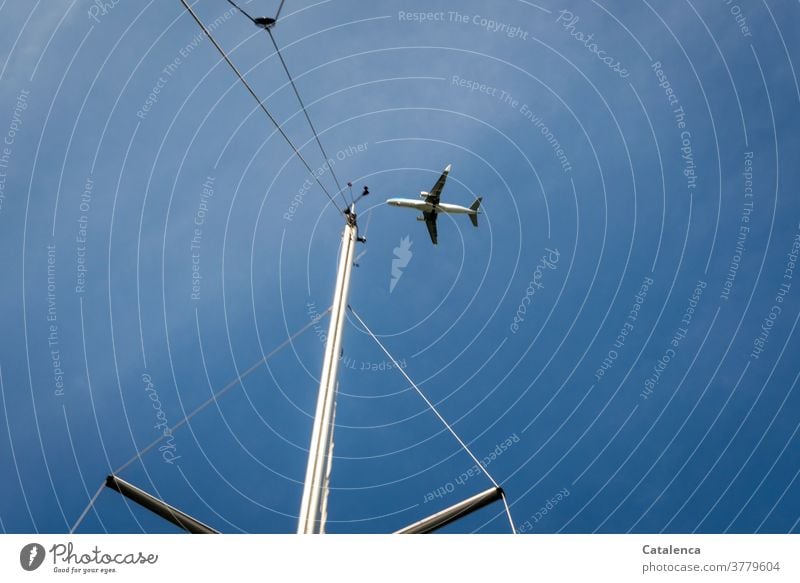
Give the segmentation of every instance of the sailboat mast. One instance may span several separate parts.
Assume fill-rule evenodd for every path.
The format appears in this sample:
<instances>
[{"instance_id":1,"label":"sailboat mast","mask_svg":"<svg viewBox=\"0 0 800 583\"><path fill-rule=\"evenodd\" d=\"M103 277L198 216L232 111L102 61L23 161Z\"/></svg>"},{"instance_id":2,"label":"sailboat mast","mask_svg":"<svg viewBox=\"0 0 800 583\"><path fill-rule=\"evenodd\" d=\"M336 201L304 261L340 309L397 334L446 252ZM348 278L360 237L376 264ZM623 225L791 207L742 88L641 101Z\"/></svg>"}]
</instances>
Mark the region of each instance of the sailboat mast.
<instances>
[{"instance_id":1,"label":"sailboat mast","mask_svg":"<svg viewBox=\"0 0 800 583\"><path fill-rule=\"evenodd\" d=\"M327 338L321 371L319 391L310 445L308 462L297 530L298 534L322 534L325 530L325 526L329 477L331 468L333 441L333 420L342 334L346 317L349 289L355 249L358 238L355 210L354 204L345 214L347 220L343 234Z\"/></svg>"}]
</instances>

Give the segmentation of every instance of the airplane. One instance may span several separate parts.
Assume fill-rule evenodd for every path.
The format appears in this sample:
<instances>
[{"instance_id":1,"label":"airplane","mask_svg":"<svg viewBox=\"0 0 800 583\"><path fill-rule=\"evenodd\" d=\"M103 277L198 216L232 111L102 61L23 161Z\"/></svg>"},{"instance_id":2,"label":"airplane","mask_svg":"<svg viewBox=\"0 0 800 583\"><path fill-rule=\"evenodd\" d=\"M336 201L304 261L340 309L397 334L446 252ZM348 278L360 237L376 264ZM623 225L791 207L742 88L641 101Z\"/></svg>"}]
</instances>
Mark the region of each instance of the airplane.
<instances>
[{"instance_id":1,"label":"airplane","mask_svg":"<svg viewBox=\"0 0 800 583\"><path fill-rule=\"evenodd\" d=\"M417 209L422 211L422 216L417 217L417 220L425 222L433 244L437 245L437 218L439 213L468 214L473 226L478 227L478 216L482 197L478 197L470 207L466 207L454 204L440 203L440 196L452 166L450 163L444 170L442 174L430 192L421 191L420 195L424 200L397 198L391 198L386 201L387 205Z\"/></svg>"}]
</instances>

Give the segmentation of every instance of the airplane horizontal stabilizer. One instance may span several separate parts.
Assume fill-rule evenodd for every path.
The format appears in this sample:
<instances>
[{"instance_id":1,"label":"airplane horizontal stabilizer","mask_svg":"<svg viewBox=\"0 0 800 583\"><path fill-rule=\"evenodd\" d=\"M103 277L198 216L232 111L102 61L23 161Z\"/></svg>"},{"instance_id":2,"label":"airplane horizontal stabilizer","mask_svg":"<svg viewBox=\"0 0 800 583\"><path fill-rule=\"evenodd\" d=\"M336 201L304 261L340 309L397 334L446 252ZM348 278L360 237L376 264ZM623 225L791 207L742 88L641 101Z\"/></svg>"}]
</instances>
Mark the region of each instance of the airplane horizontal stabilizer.
<instances>
[{"instance_id":1,"label":"airplane horizontal stabilizer","mask_svg":"<svg viewBox=\"0 0 800 583\"><path fill-rule=\"evenodd\" d=\"M472 205L470 206L470 210L475 212L469 213L469 217L474 227L478 227L478 210L482 201L482 197L478 197Z\"/></svg>"}]
</instances>

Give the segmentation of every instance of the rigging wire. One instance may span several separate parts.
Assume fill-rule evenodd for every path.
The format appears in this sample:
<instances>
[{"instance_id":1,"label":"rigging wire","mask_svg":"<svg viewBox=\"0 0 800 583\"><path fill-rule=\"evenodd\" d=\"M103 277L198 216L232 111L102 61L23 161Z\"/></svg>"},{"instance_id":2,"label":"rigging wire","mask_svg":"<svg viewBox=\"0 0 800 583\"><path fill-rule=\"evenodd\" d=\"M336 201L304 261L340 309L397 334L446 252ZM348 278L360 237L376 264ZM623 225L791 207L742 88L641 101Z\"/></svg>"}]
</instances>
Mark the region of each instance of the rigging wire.
<instances>
[{"instance_id":1,"label":"rigging wire","mask_svg":"<svg viewBox=\"0 0 800 583\"><path fill-rule=\"evenodd\" d=\"M413 387L448 430L496 488L500 490L505 509L513 532L517 533L503 489L473 453L466 444L438 411L433 404L410 378L388 350L380 341L354 309L348 305L350 311L392 362L397 370L403 375L408 383Z\"/></svg>"},{"instance_id":2,"label":"rigging wire","mask_svg":"<svg viewBox=\"0 0 800 583\"><path fill-rule=\"evenodd\" d=\"M329 307L328 308L284 341L265 356L235 378L230 381L221 389L216 392L200 405L173 426L169 428L169 432L164 432L157 438L142 449L136 452L129 460L112 472L114 475L118 475L135 461L148 452L162 441L167 433L171 434L186 423L206 407L217 400L224 394L237 385L244 379L281 350L314 325L333 308Z\"/></svg>"},{"instance_id":3,"label":"rigging wire","mask_svg":"<svg viewBox=\"0 0 800 583\"><path fill-rule=\"evenodd\" d=\"M281 0L275 18L254 18L232 0L225 0L232 6L257 26L262 27L268 34L316 141L346 207L349 206L342 187L332 166L327 163L329 159L288 66L272 33L271 28L277 20L285 0ZM503 489L439 412L433 404L403 370L391 354L351 306L348 307L368 333L434 413L492 483L500 492L506 514L513 532L517 533L506 496ZM321 182L308 163L245 79L241 73L186 1L181 2L253 97L264 112L309 171L337 210L344 212L338 206L329 192ZM238 377L232 381L171 428L172 432L189 421L192 417L234 386L269 358L316 322L311 322ZM161 441L162 435L135 455L114 473L119 473ZM92 499L73 529L81 522L102 489L103 485ZM351 184L349 182L351 203L354 204ZM323 314L331 310L329 307Z\"/></svg>"},{"instance_id":4,"label":"rigging wire","mask_svg":"<svg viewBox=\"0 0 800 583\"><path fill-rule=\"evenodd\" d=\"M239 70L200 19L186 0L180 0L183 5L214 46L237 76L238 78L258 104L260 108L274 125L284 139L289 145L324 192L332 204L341 213L345 212L336 203L328 190L322 183L317 175L274 117L272 115Z\"/></svg>"},{"instance_id":5,"label":"rigging wire","mask_svg":"<svg viewBox=\"0 0 800 583\"><path fill-rule=\"evenodd\" d=\"M364 238L366 238L368 233L369 228L371 221L372 213L372 209L371 207L368 211L367 220L366 226L364 232Z\"/></svg>"},{"instance_id":6,"label":"rigging wire","mask_svg":"<svg viewBox=\"0 0 800 583\"><path fill-rule=\"evenodd\" d=\"M348 205L346 198L345 200L344 192L333 168L333 165L329 163L329 158L322 144L316 129L312 122L292 76L276 42L270 28L265 28L268 34L290 82L296 96L310 127L322 154L326 164L329 168L332 176L339 192L346 206Z\"/></svg>"},{"instance_id":7,"label":"rigging wire","mask_svg":"<svg viewBox=\"0 0 800 583\"><path fill-rule=\"evenodd\" d=\"M293 90L316 141L324 160L330 171L336 185L338 192L342 196L345 206L349 206L344 194L344 192L332 165L328 164L329 158L321 142L320 138L307 110L306 106L300 94L293 77L275 39L271 29L272 25L268 25L262 26L257 19L253 17L232 0L225 0L231 5L252 22L264 29L269 36L278 57L289 80ZM282 1L278 11L278 15L283 5ZM277 14L273 22L277 21ZM351 193L351 204L352 202L352 191Z\"/></svg>"},{"instance_id":8,"label":"rigging wire","mask_svg":"<svg viewBox=\"0 0 800 583\"><path fill-rule=\"evenodd\" d=\"M226 0L229 4L250 20L255 24L259 24L258 19L254 18L237 4L231 0ZM284 4L285 0L281 0L281 1L275 16L272 20L274 24L278 19L281 11Z\"/></svg>"},{"instance_id":9,"label":"rigging wire","mask_svg":"<svg viewBox=\"0 0 800 583\"><path fill-rule=\"evenodd\" d=\"M90 500L88 504L76 521L70 529L68 534L74 534L75 531L82 522L92 508L101 493L105 487L105 480L104 480L94 495Z\"/></svg>"},{"instance_id":10,"label":"rigging wire","mask_svg":"<svg viewBox=\"0 0 800 583\"><path fill-rule=\"evenodd\" d=\"M285 0L281 0L280 4L276 13L275 20L277 21L279 17L281 11L284 4Z\"/></svg>"},{"instance_id":11,"label":"rigging wire","mask_svg":"<svg viewBox=\"0 0 800 583\"><path fill-rule=\"evenodd\" d=\"M501 487L500 493L501 491L501 498L503 502L506 514L508 518L513 534L518 534L516 527L515 527L513 519L507 499L505 492Z\"/></svg>"},{"instance_id":12,"label":"rigging wire","mask_svg":"<svg viewBox=\"0 0 800 583\"><path fill-rule=\"evenodd\" d=\"M225 0L243 15L250 20L255 24L255 18L253 17L247 12L237 4L231 0Z\"/></svg>"}]
</instances>

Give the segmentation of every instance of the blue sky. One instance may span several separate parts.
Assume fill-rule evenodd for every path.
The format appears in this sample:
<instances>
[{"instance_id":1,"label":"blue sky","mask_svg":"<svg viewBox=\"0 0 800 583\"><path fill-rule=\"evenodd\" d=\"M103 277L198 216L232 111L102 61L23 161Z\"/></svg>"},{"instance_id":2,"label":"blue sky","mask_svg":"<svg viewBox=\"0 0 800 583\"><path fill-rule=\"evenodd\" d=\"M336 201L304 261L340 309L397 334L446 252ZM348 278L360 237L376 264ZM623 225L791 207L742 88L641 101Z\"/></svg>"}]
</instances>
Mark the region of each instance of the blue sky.
<instances>
[{"instance_id":1,"label":"blue sky","mask_svg":"<svg viewBox=\"0 0 800 583\"><path fill-rule=\"evenodd\" d=\"M798 337L800 283L794 264L800 243L797 42L800 8L790 3L413 2L287 1L274 33L340 181L371 188L358 213L368 241L354 270L350 302L505 489L518 530L528 532L797 532L800 527ZM74 2L0 2L0 128L2 305L0 455L0 525L4 532L66 532L108 474L209 397L326 309L331 299L342 219L308 173L178 2ZM327 320L321 321L176 432L163 451L152 450L122 471L121 476L225 532L294 532L296 525ZM328 530L339 533L390 532L490 486L485 476L467 474L474 463L352 318L345 329ZM222 0L200 0L194 6L314 169L324 163L267 37ZM386 207L385 199L429 190L446 164L454 165L442 199L462 205L484 196L479 229L461 217L441 216L437 248L410 210ZM104 490L78 532L174 532L173 527ZM445 529L451 532L509 532L501 504L495 504ZM406 236L411 256L392 288L392 261ZM271 15L279 2L252 0L244 5L254 15ZM336 191L329 171L319 180Z\"/></svg>"}]
</instances>

